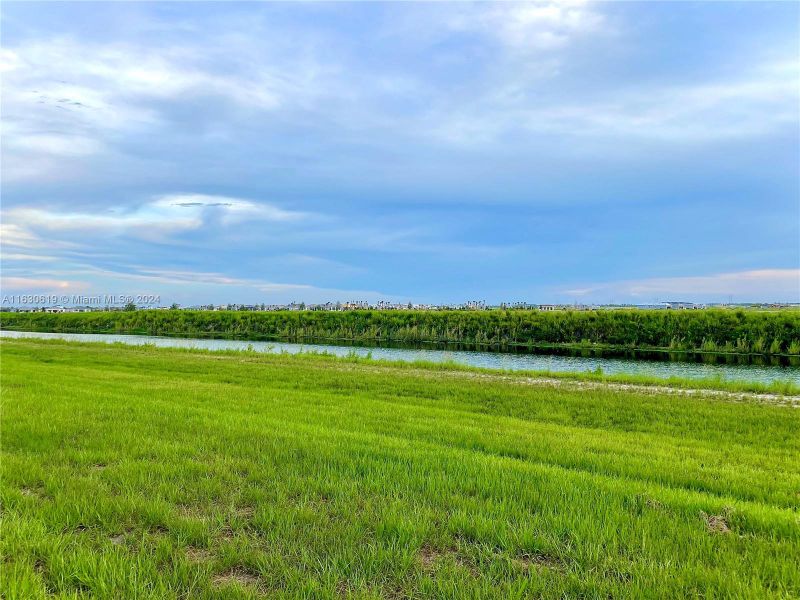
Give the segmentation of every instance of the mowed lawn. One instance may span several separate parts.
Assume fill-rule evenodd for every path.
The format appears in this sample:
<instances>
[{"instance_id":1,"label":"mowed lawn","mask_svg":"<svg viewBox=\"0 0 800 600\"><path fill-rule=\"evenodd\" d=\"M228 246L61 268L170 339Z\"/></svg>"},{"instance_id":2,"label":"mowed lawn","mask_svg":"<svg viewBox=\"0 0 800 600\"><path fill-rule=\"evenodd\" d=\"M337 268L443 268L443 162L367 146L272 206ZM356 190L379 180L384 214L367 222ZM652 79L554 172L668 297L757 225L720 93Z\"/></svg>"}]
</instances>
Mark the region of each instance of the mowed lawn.
<instances>
[{"instance_id":1,"label":"mowed lawn","mask_svg":"<svg viewBox=\"0 0 800 600\"><path fill-rule=\"evenodd\" d=\"M463 371L375 364L323 357L212 353L33 340L1 340L0 371L2 391L2 597L7 598L621 598L787 598L800 596L800 410L788 406L718 398L562 386L530 385L521 378L489 378Z\"/></svg>"}]
</instances>

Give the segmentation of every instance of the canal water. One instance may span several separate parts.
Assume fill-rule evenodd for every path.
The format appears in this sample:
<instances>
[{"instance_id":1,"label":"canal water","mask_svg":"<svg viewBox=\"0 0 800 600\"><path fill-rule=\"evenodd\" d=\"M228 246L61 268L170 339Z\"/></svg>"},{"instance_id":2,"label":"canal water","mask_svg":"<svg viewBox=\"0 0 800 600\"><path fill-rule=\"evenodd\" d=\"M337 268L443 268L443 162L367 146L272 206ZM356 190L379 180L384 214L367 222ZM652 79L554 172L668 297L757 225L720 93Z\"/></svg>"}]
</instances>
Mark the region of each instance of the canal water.
<instances>
[{"instance_id":1,"label":"canal water","mask_svg":"<svg viewBox=\"0 0 800 600\"><path fill-rule=\"evenodd\" d=\"M623 358L507 353L463 350L375 347L211 339L200 339L130 335L22 332L6 330L0 332L0 337L58 339L74 341L115 343L215 350L250 350L267 353L325 353L341 356L353 355L395 361L425 361L439 363L449 362L488 369L563 372L581 372L601 370L607 374L633 374L664 378L675 377L695 379L716 379L767 383L789 381L800 384L800 367L794 366L743 364L711 364L692 362L640 360Z\"/></svg>"}]
</instances>

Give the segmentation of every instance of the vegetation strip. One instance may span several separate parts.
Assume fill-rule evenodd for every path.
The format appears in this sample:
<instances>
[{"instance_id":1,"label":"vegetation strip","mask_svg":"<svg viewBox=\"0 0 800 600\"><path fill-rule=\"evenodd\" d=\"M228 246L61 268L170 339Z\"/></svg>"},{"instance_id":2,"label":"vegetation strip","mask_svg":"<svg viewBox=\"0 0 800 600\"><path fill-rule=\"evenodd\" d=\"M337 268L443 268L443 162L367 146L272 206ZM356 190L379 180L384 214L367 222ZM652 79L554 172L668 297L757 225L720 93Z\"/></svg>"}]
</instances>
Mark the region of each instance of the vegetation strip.
<instances>
[{"instance_id":1,"label":"vegetation strip","mask_svg":"<svg viewBox=\"0 0 800 600\"><path fill-rule=\"evenodd\" d=\"M701 310L607 310L546 312L529 310L423 311L418 310L321 312L311 311L226 311L158 310L99 312L68 314L29 313L0 313L0 326L20 330L82 333L130 333L192 337L224 337L255 340L262 339L413 343L443 343L506 348L564 348L602 350L680 351L686 352L768 355L800 355L800 310L760 311L705 309Z\"/></svg>"},{"instance_id":2,"label":"vegetation strip","mask_svg":"<svg viewBox=\"0 0 800 600\"><path fill-rule=\"evenodd\" d=\"M686 396L671 389L629 387L597 381L554 380L428 365L401 365L317 356L260 355L2 338L2 431L3 573L0 592L7 598L83 597L192 598L433 598L694 597L783 598L800 596L800 574L794 565L800 552L800 412L763 402L730 402L727 395Z\"/></svg>"}]
</instances>

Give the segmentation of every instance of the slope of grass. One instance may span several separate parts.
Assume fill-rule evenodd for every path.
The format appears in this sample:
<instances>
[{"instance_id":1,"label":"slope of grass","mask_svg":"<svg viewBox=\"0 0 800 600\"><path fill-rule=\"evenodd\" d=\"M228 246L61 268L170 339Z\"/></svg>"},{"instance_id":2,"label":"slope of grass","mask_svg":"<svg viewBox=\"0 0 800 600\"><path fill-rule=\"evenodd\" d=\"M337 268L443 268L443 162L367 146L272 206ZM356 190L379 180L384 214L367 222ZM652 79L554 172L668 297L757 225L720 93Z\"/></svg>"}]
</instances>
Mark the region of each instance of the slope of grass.
<instances>
[{"instance_id":1,"label":"slope of grass","mask_svg":"<svg viewBox=\"0 0 800 600\"><path fill-rule=\"evenodd\" d=\"M766 382L732 379L724 379L722 375L716 377L700 378L672 376L668 377L631 373L608 373L600 369L590 371L514 370L467 365L454 361L398 360L375 358L370 351L367 355L360 355L353 351L345 355L338 355L324 350L318 350L311 344L295 356L298 361L306 357L313 361L329 360L370 365L385 365L395 369L429 370L453 372L462 372L512 378L516 380L531 379L544 379L572 382L602 384L606 383L657 388L666 387L690 391L715 390L733 393L745 393L787 396L800 396L800 369L793 367L785 368L785 379ZM262 355L263 351L249 345L243 348L229 349L218 348L210 349L173 347L172 352L206 353L233 356ZM124 346L129 344L131 340L119 341L109 336L108 341L79 341L71 339L47 338L40 339L47 344L66 344L72 346L86 345L90 347L100 343ZM156 348L156 344L142 342L134 345ZM291 354L286 351L273 350L277 354Z\"/></svg>"},{"instance_id":2,"label":"slope of grass","mask_svg":"<svg viewBox=\"0 0 800 600\"><path fill-rule=\"evenodd\" d=\"M441 369L408 368L326 358L192 352L161 349L4 339L0 341L2 388L2 594L4 598L75 597L126 598L445 598L680 597L783 598L800 596L800 520L800 411L784 406L603 388L579 389L524 385L512 378L492 380Z\"/></svg>"}]
</instances>

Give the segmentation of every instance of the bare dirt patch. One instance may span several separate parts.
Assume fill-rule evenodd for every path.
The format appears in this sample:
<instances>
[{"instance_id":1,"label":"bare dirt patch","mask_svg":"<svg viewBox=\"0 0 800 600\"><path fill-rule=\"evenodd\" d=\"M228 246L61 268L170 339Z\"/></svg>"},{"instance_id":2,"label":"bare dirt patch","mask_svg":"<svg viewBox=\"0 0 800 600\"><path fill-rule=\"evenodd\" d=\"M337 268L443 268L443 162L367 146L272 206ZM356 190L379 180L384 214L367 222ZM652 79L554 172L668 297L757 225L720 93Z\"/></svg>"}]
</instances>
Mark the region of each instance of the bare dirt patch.
<instances>
[{"instance_id":1,"label":"bare dirt patch","mask_svg":"<svg viewBox=\"0 0 800 600\"><path fill-rule=\"evenodd\" d=\"M235 515L241 518L249 519L253 517L255 513L255 509L250 506L243 506L235 508Z\"/></svg>"},{"instance_id":2,"label":"bare dirt patch","mask_svg":"<svg viewBox=\"0 0 800 600\"><path fill-rule=\"evenodd\" d=\"M24 497L28 497L39 498L41 495L40 490L29 487L20 487L20 492Z\"/></svg>"},{"instance_id":3,"label":"bare dirt patch","mask_svg":"<svg viewBox=\"0 0 800 600\"><path fill-rule=\"evenodd\" d=\"M536 568L543 568L560 570L564 570L564 562L553 556L539 552L532 553L523 553L515 557L513 561L516 565L526 572Z\"/></svg>"},{"instance_id":4,"label":"bare dirt patch","mask_svg":"<svg viewBox=\"0 0 800 600\"><path fill-rule=\"evenodd\" d=\"M233 529L227 524L220 528L218 536L227 539L231 539L235 537L235 533Z\"/></svg>"},{"instance_id":5,"label":"bare dirt patch","mask_svg":"<svg viewBox=\"0 0 800 600\"><path fill-rule=\"evenodd\" d=\"M453 553L453 557L457 565L462 568L468 571L471 576L475 578L479 577L480 573L478 569L474 563L468 558L454 551Z\"/></svg>"},{"instance_id":6,"label":"bare dirt patch","mask_svg":"<svg viewBox=\"0 0 800 600\"><path fill-rule=\"evenodd\" d=\"M350 592L350 585L348 581L344 580L341 580L336 583L335 589L337 596L344 598L348 596Z\"/></svg>"},{"instance_id":7,"label":"bare dirt patch","mask_svg":"<svg viewBox=\"0 0 800 600\"><path fill-rule=\"evenodd\" d=\"M406 600L411 596L401 588L399 584L392 584L394 585L383 586L381 589L381 597L385 600Z\"/></svg>"},{"instance_id":8,"label":"bare dirt patch","mask_svg":"<svg viewBox=\"0 0 800 600\"><path fill-rule=\"evenodd\" d=\"M710 533L723 534L730 533L731 530L729 524L729 512L725 510L725 513L721 515L709 515L704 512L701 512L701 516L705 524L707 529Z\"/></svg>"},{"instance_id":9,"label":"bare dirt patch","mask_svg":"<svg viewBox=\"0 0 800 600\"><path fill-rule=\"evenodd\" d=\"M216 586L220 586L237 585L243 587L260 588L261 581L257 574L240 565L217 575L212 579L212 583Z\"/></svg>"},{"instance_id":10,"label":"bare dirt patch","mask_svg":"<svg viewBox=\"0 0 800 600\"><path fill-rule=\"evenodd\" d=\"M177 512L180 517L188 519L204 519L205 515L201 507L195 505L185 504L178 504L176 507Z\"/></svg>"},{"instance_id":11,"label":"bare dirt patch","mask_svg":"<svg viewBox=\"0 0 800 600\"><path fill-rule=\"evenodd\" d=\"M148 531L152 534L157 535L165 535L169 533L169 530L167 526L160 524L148 527Z\"/></svg>"},{"instance_id":12,"label":"bare dirt patch","mask_svg":"<svg viewBox=\"0 0 800 600\"><path fill-rule=\"evenodd\" d=\"M197 563L209 562L213 559L214 555L211 551L203 548L199 548L191 546L187 548L186 553L187 558L192 562Z\"/></svg>"},{"instance_id":13,"label":"bare dirt patch","mask_svg":"<svg viewBox=\"0 0 800 600\"><path fill-rule=\"evenodd\" d=\"M420 563L424 570L428 571L432 570L435 562L442 556L441 552L428 545L424 545L419 551L418 556Z\"/></svg>"},{"instance_id":14,"label":"bare dirt patch","mask_svg":"<svg viewBox=\"0 0 800 600\"><path fill-rule=\"evenodd\" d=\"M438 549L428 545L424 545L420 550L418 554L419 561L424 571L429 572L435 570L435 565L440 559L451 558L456 565L467 570L474 577L478 576L479 572L475 565L469 558L464 556L456 547L449 548L444 550Z\"/></svg>"}]
</instances>

